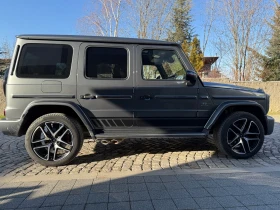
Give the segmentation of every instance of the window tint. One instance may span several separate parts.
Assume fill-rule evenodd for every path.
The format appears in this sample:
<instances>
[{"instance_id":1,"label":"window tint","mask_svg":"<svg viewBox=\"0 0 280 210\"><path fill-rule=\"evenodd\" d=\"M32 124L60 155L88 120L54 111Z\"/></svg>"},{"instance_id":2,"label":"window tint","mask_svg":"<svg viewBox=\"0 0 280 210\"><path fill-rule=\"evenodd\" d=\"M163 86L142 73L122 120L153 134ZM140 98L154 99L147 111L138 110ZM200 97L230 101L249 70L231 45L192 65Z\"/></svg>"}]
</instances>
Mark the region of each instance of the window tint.
<instances>
[{"instance_id":1,"label":"window tint","mask_svg":"<svg viewBox=\"0 0 280 210\"><path fill-rule=\"evenodd\" d=\"M118 48L113 48L95 47L91 47L87 49L86 56L86 77L92 78L105 79L122 79L127 78L127 57L128 57L126 49Z\"/></svg>"},{"instance_id":2,"label":"window tint","mask_svg":"<svg viewBox=\"0 0 280 210\"><path fill-rule=\"evenodd\" d=\"M73 51L71 46L67 45L43 44L28 44L24 45L21 53L17 69L17 76L21 78L67 78L70 73L72 57Z\"/></svg>"},{"instance_id":3,"label":"window tint","mask_svg":"<svg viewBox=\"0 0 280 210\"><path fill-rule=\"evenodd\" d=\"M156 80L154 79L161 80L184 80L186 77L186 71L175 51L171 50L159 50L147 49L142 51L142 69L143 73L142 75L144 80Z\"/></svg>"}]
</instances>

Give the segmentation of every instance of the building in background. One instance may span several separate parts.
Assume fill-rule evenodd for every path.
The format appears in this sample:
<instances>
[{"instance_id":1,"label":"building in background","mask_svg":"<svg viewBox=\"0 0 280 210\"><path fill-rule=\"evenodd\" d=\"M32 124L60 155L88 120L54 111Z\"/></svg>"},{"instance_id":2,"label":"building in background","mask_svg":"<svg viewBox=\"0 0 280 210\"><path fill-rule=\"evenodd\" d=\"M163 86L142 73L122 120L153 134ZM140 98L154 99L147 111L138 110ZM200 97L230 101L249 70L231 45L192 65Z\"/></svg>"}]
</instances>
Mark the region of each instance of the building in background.
<instances>
[{"instance_id":1,"label":"building in background","mask_svg":"<svg viewBox=\"0 0 280 210\"><path fill-rule=\"evenodd\" d=\"M218 59L220 57L204 57L203 59L204 65L200 71L199 71L202 78L221 78L222 76L222 75L218 70L216 66L214 65Z\"/></svg>"}]
</instances>

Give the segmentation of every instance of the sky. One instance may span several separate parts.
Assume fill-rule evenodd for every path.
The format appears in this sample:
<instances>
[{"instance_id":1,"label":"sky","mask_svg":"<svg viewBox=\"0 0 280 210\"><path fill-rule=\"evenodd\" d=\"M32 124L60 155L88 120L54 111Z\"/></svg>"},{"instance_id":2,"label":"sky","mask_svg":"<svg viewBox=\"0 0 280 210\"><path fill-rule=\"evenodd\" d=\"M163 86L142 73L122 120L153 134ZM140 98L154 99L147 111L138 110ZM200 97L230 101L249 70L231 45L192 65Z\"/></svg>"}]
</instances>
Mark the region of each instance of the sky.
<instances>
[{"instance_id":1,"label":"sky","mask_svg":"<svg viewBox=\"0 0 280 210\"><path fill-rule=\"evenodd\" d=\"M87 14L89 10L90 1L98 1L96 0L7 0L0 0L0 7L1 11L0 16L0 44L7 40L12 50L16 40L16 35L23 34L61 34L74 35L81 34L78 28L78 20ZM203 43L203 31L206 15L206 2L211 0L192 0L192 8L191 12L193 19L194 32L200 39ZM214 46L209 42L208 46L203 56L219 56L220 58L218 63L228 68L227 62L224 62L225 58L221 58ZM216 39L215 33L213 31L209 39L214 40ZM272 0L264 0L268 2ZM272 10L270 14L274 14ZM280 0L276 1L280 2Z\"/></svg>"},{"instance_id":2,"label":"sky","mask_svg":"<svg viewBox=\"0 0 280 210\"><path fill-rule=\"evenodd\" d=\"M89 0L44 0L46 1L38 0L0 0L1 13L0 14L0 43L7 40L13 47L16 39L16 35L23 34L61 34L74 35L80 33L77 26L77 21L86 14L87 5ZM206 0L193 0L193 7L192 12L194 21L193 24L195 28L195 33L200 35L203 22L203 2Z\"/></svg>"},{"instance_id":3,"label":"sky","mask_svg":"<svg viewBox=\"0 0 280 210\"><path fill-rule=\"evenodd\" d=\"M84 7L83 0L44 0L46 1L38 0L10 0L8 1L0 0L1 13L0 18L0 42L4 39L10 42L15 43L15 36L19 34L77 34L77 27L76 27L78 18L83 17Z\"/></svg>"}]
</instances>

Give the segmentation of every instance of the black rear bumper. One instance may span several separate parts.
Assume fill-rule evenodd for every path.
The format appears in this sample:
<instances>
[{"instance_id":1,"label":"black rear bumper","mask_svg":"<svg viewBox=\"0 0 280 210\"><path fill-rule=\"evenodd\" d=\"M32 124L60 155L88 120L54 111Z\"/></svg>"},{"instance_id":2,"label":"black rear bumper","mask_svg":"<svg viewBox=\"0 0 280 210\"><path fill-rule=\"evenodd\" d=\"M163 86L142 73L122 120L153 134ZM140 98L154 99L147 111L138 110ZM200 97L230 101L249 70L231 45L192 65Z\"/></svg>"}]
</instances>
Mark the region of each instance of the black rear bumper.
<instances>
[{"instance_id":1,"label":"black rear bumper","mask_svg":"<svg viewBox=\"0 0 280 210\"><path fill-rule=\"evenodd\" d=\"M0 131L2 131L4 135L15 136L20 136L20 129L22 121L20 120L12 121L4 119L0 120Z\"/></svg>"}]
</instances>

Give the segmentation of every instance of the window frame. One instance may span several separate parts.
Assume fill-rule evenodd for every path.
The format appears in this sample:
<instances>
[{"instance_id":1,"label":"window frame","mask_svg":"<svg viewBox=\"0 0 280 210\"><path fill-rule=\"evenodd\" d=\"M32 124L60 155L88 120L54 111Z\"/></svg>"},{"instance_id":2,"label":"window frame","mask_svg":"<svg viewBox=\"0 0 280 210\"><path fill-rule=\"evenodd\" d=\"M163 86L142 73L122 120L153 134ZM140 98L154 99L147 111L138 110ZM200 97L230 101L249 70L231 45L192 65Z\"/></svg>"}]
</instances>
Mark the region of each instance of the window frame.
<instances>
[{"instance_id":1,"label":"window frame","mask_svg":"<svg viewBox=\"0 0 280 210\"><path fill-rule=\"evenodd\" d=\"M174 51L179 60L181 64L184 68L184 69L187 74L187 68L180 54L179 54L177 49L171 48L156 48L144 47L146 48L142 48L141 51L140 55L141 57L140 61L141 67L141 76L143 81L156 81L160 82L167 81L174 81L172 82L176 81L180 82L181 81L186 81L186 79L178 80L172 79L174 80L164 79L144 79L143 64L142 54L144 50L159 50L170 51Z\"/></svg>"},{"instance_id":2,"label":"window frame","mask_svg":"<svg viewBox=\"0 0 280 210\"><path fill-rule=\"evenodd\" d=\"M69 45L71 44L59 43L55 43L35 42L29 42L31 43L26 43L20 46L20 50L18 55L17 57L16 66L13 72L17 78L24 79L47 79L64 80L69 78L71 74L73 64L74 50L73 46ZM21 57L23 53L24 47L27 45L58 45L63 46L61 45L69 46L71 48L72 52L71 60L70 64L70 68L69 73L67 77L60 77L62 78L56 77L22 77L18 75L18 70L20 65Z\"/></svg>"},{"instance_id":3,"label":"window frame","mask_svg":"<svg viewBox=\"0 0 280 210\"><path fill-rule=\"evenodd\" d=\"M130 75L130 52L128 48L119 46L115 46L111 45L112 46L96 45L89 45L85 48L84 55L84 78L86 78L88 80L101 80L116 81L118 80L123 81L128 80ZM89 77L86 75L87 67L87 52L88 48L111 48L122 49L126 50L127 54L127 73L126 78L97 78Z\"/></svg>"}]
</instances>

